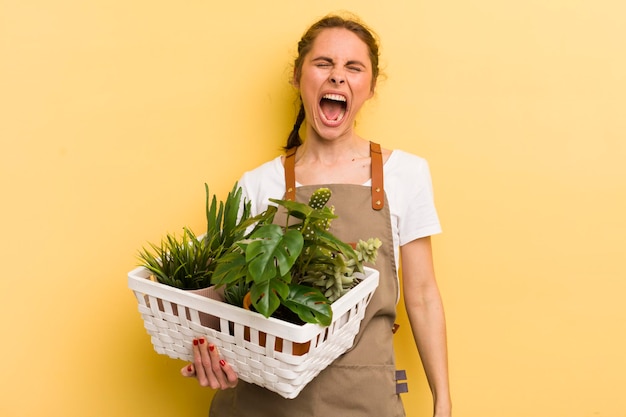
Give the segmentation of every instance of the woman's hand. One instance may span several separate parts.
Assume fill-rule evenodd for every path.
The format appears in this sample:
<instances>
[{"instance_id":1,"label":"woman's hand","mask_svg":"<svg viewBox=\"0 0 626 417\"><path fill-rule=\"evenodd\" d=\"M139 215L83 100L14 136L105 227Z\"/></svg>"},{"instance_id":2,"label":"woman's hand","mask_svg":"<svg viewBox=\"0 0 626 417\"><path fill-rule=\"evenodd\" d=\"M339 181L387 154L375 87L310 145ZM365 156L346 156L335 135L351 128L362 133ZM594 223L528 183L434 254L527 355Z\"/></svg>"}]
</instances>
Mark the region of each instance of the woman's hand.
<instances>
[{"instance_id":1,"label":"woman's hand","mask_svg":"<svg viewBox=\"0 0 626 417\"><path fill-rule=\"evenodd\" d=\"M233 388L238 384L238 379L237 375L227 362L220 358L218 349L203 338L193 339L193 345L194 363L188 365L181 369L181 374L186 377L195 377L201 386L224 390L225 389Z\"/></svg>"}]
</instances>

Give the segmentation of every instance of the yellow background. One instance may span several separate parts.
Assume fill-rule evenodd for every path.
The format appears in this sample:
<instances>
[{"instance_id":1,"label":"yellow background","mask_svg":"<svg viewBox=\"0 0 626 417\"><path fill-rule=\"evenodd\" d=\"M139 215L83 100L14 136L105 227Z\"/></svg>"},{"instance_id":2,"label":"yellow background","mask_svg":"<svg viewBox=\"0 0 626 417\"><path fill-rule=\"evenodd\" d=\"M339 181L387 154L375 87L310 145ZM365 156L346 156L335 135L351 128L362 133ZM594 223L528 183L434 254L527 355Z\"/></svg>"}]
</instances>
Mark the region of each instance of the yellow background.
<instances>
[{"instance_id":1,"label":"yellow background","mask_svg":"<svg viewBox=\"0 0 626 417\"><path fill-rule=\"evenodd\" d=\"M447 310L452 387L456 417L626 417L626 337L625 333L626 255L626 4L623 0L435 1L242 1L0 0L0 140L1 240L0 317L2 321L0 408L1 416L205 416L212 394L177 375L182 363L154 353L125 280L139 248L187 225L200 232L204 223L204 181L222 197L243 171L277 155L294 119L295 95L288 82L295 45L303 30L318 17L339 8L353 10L376 29L382 40L384 80L359 121L360 132L366 137L429 159L444 233L434 239L437 272ZM397 340L399 360L410 376L410 393L404 396L409 417L429 416L430 396L405 324Z\"/></svg>"}]
</instances>

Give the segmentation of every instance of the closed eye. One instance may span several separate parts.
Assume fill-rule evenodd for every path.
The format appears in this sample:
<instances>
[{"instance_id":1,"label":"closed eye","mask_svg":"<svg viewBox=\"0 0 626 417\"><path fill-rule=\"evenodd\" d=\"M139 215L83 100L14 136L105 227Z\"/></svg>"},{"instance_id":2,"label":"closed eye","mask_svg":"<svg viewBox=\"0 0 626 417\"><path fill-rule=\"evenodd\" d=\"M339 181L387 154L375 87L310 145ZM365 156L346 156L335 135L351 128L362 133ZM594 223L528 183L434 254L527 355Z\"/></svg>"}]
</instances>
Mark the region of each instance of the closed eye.
<instances>
[{"instance_id":1,"label":"closed eye","mask_svg":"<svg viewBox=\"0 0 626 417\"><path fill-rule=\"evenodd\" d=\"M346 66L350 71L359 72L365 71L367 67L366 66L366 65L359 61L349 61Z\"/></svg>"},{"instance_id":2,"label":"closed eye","mask_svg":"<svg viewBox=\"0 0 626 417\"><path fill-rule=\"evenodd\" d=\"M320 67L329 67L333 65L333 60L327 57L318 57L312 60L312 61L315 66Z\"/></svg>"}]
</instances>

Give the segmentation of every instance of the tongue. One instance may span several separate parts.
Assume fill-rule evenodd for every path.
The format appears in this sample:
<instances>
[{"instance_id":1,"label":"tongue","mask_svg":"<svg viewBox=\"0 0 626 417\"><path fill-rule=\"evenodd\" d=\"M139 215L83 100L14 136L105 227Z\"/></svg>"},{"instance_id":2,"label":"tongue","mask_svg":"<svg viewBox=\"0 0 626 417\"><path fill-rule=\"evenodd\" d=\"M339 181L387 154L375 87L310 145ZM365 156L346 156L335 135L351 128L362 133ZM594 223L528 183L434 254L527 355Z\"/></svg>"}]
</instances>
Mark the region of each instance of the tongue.
<instances>
[{"instance_id":1,"label":"tongue","mask_svg":"<svg viewBox=\"0 0 626 417\"><path fill-rule=\"evenodd\" d=\"M336 101L323 99L321 103L321 109L323 113L327 120L334 121L338 119L343 109L343 103L338 102Z\"/></svg>"}]
</instances>

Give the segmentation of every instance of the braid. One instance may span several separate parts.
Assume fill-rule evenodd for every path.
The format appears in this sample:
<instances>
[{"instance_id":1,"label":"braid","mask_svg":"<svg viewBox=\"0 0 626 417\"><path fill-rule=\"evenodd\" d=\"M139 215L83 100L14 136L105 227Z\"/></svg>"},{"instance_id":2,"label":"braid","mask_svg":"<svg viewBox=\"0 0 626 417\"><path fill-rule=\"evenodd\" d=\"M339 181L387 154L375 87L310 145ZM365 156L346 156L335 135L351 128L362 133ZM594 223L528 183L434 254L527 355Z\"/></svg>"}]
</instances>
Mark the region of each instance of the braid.
<instances>
[{"instance_id":1,"label":"braid","mask_svg":"<svg viewBox=\"0 0 626 417\"><path fill-rule=\"evenodd\" d=\"M295 122L292 130L288 137L287 144L285 147L285 151L295 147L300 146L302 142L299 132L301 126L305 119L305 113L304 106L305 105L301 104L300 109Z\"/></svg>"}]
</instances>

